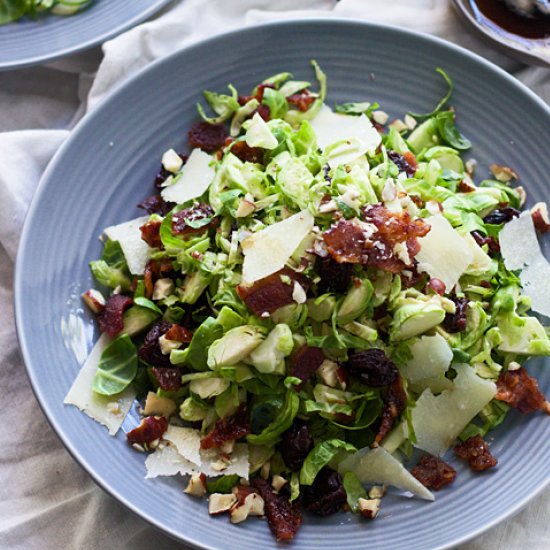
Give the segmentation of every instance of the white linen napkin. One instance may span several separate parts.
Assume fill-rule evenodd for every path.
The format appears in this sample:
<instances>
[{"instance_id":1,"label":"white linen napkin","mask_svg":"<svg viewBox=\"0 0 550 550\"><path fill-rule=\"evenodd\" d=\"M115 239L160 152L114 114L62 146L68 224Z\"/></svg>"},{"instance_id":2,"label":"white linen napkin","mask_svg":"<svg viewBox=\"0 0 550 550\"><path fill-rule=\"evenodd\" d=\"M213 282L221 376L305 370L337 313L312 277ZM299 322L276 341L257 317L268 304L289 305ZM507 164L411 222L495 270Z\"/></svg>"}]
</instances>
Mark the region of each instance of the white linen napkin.
<instances>
[{"instance_id":1,"label":"white linen napkin","mask_svg":"<svg viewBox=\"0 0 550 550\"><path fill-rule=\"evenodd\" d=\"M438 35L471 49L501 65L550 102L550 70L524 67L488 47L464 29L452 12L448 0L209 0L180 0L172 3L158 18L135 28L103 45L103 59L99 48L44 67L0 74L0 181L0 308L2 321L0 327L0 440L4 443L0 463L0 548L21 549L120 549L184 548L129 512L98 488L70 457L47 424L30 389L17 347L12 311L13 287L12 269L23 219L42 172L77 120L94 107L120 83L152 61L188 44L212 35L259 22L286 18L333 15L399 25ZM534 550L550 549L550 492L545 493L520 514L472 542L462 546L462 550L517 550L527 547Z\"/></svg>"}]
</instances>

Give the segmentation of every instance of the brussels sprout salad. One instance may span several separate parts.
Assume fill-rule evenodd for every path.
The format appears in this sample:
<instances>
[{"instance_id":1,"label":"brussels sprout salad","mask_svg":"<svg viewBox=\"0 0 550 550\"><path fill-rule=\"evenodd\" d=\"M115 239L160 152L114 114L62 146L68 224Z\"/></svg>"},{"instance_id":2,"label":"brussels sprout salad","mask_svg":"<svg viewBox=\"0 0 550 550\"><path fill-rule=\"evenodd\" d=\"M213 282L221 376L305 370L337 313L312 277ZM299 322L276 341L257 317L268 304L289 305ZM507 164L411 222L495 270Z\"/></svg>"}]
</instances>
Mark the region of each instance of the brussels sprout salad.
<instances>
[{"instance_id":1,"label":"brussels sprout salad","mask_svg":"<svg viewBox=\"0 0 550 550\"><path fill-rule=\"evenodd\" d=\"M10 23L18 20L25 16L35 18L41 14L48 12L55 15L72 15L82 10L90 5L95 0L2 0L0 3L0 25Z\"/></svg>"},{"instance_id":2,"label":"brussels sprout salad","mask_svg":"<svg viewBox=\"0 0 550 550\"><path fill-rule=\"evenodd\" d=\"M550 412L549 404L524 365L531 356L550 356L549 331L530 310L549 316L548 279L550 267L541 252L536 235L550 229L545 203L523 210L526 196L512 167L491 165L491 178L475 178L476 161L466 153L472 145L455 124L455 112L449 104L454 86L444 70L438 69L449 91L431 113L409 113L395 120L368 99L328 106L326 75L313 60L314 82L296 80L287 71L265 79L246 95L230 84L227 93L204 91L205 105L197 105L201 119L188 130L189 153L166 150L155 183L156 192L139 205L147 215L104 229L102 257L89 265L98 285L82 295L103 332L65 399L116 434L137 397L142 421L127 430L127 442L145 455L146 477L182 476L186 494L208 497L209 514L227 514L233 524L254 516L265 516L276 540L291 540L300 526L304 509L324 517L345 510L373 520L382 508L385 491L401 491L425 499L455 479L457 471L446 460L463 460L476 472L498 464L484 436L509 414Z\"/></svg>"}]
</instances>

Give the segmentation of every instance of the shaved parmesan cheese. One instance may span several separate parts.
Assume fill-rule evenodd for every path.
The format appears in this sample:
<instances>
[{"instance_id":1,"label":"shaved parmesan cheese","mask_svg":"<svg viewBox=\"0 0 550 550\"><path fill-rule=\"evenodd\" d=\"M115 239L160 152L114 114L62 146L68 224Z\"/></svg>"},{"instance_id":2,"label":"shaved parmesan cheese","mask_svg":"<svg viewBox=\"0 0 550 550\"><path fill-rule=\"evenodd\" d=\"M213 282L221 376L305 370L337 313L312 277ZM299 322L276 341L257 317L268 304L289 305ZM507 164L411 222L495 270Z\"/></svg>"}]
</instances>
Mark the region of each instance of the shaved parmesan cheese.
<instances>
[{"instance_id":1,"label":"shaved parmesan cheese","mask_svg":"<svg viewBox=\"0 0 550 550\"><path fill-rule=\"evenodd\" d=\"M368 118L363 114L359 116L353 116L334 113L328 106L324 105L312 120L311 125L316 133L318 145L324 150L333 144L338 144L334 149L326 151L329 163L332 167L355 160L368 152L374 152L381 142L381 137Z\"/></svg>"},{"instance_id":2,"label":"shaved parmesan cheese","mask_svg":"<svg viewBox=\"0 0 550 550\"><path fill-rule=\"evenodd\" d=\"M173 476L178 474L183 475L197 473L197 466L182 456L174 445L166 444L160 444L154 452L148 455L145 461L145 465L147 472L145 477L148 479L160 476Z\"/></svg>"},{"instance_id":3,"label":"shaved parmesan cheese","mask_svg":"<svg viewBox=\"0 0 550 550\"><path fill-rule=\"evenodd\" d=\"M453 358L453 353L446 340L441 335L437 334L433 336L422 336L409 347L413 357L400 369L402 374L412 383L418 382L423 379L440 376L444 374L448 369Z\"/></svg>"},{"instance_id":4,"label":"shaved parmesan cheese","mask_svg":"<svg viewBox=\"0 0 550 550\"><path fill-rule=\"evenodd\" d=\"M181 204L200 196L207 190L215 175L215 169L209 165L213 160L212 156L199 149L194 149L182 169L181 176L175 179L175 183L165 188L160 192L164 200Z\"/></svg>"},{"instance_id":5,"label":"shaved parmesan cheese","mask_svg":"<svg viewBox=\"0 0 550 550\"><path fill-rule=\"evenodd\" d=\"M550 265L543 255L537 239L533 221L530 212L523 212L520 216L507 223L499 234L499 242L505 265L509 270L521 270L520 278L524 292L531 299L533 310L550 317L550 294L549 290L550 272Z\"/></svg>"},{"instance_id":6,"label":"shaved parmesan cheese","mask_svg":"<svg viewBox=\"0 0 550 550\"><path fill-rule=\"evenodd\" d=\"M418 239L420 250L416 257L419 263L418 270L426 272L432 277L439 278L445 285L447 293L455 286L461 276L473 261L473 254L465 241L460 235L442 215L438 214L424 220L432 227L427 235Z\"/></svg>"},{"instance_id":7,"label":"shaved parmesan cheese","mask_svg":"<svg viewBox=\"0 0 550 550\"><path fill-rule=\"evenodd\" d=\"M476 414L492 400L496 393L496 385L491 381L479 378L474 369L468 365L455 365L457 376L454 381L452 390L446 390L436 397L428 388L422 393L412 411L412 422L417 441L415 446L436 455L442 455Z\"/></svg>"},{"instance_id":8,"label":"shaved parmesan cheese","mask_svg":"<svg viewBox=\"0 0 550 550\"><path fill-rule=\"evenodd\" d=\"M146 264L149 258L150 249L146 242L141 237L140 227L148 221L149 216L143 216L121 224L109 227L104 230L105 235L112 241L118 241L124 254L130 273L134 275L143 275Z\"/></svg>"},{"instance_id":9,"label":"shaved parmesan cheese","mask_svg":"<svg viewBox=\"0 0 550 550\"><path fill-rule=\"evenodd\" d=\"M131 386L120 393L112 396L105 396L97 394L92 390L92 384L102 352L112 340L104 333L96 343L76 378L65 398L64 403L76 406L91 418L107 427L110 435L115 435L129 411L134 401L136 393Z\"/></svg>"},{"instance_id":10,"label":"shaved parmesan cheese","mask_svg":"<svg viewBox=\"0 0 550 550\"><path fill-rule=\"evenodd\" d=\"M268 276L282 269L287 261L303 240L313 228L314 219L309 211L305 210L282 221L269 226L262 230L247 237L242 243L242 248L244 256L243 271L243 283L249 284Z\"/></svg>"},{"instance_id":11,"label":"shaved parmesan cheese","mask_svg":"<svg viewBox=\"0 0 550 550\"><path fill-rule=\"evenodd\" d=\"M406 491L409 491L415 495L427 500L435 500L434 495L411 474L401 463L382 447L372 449L365 447L353 455L343 460L338 467L339 472L343 474L348 471L354 472L362 483L378 483L393 486Z\"/></svg>"},{"instance_id":12,"label":"shaved parmesan cheese","mask_svg":"<svg viewBox=\"0 0 550 550\"><path fill-rule=\"evenodd\" d=\"M481 247L477 243L470 233L465 233L462 237L465 241L472 255L472 260L465 271L469 274L476 275L480 275L489 271L492 267L492 261L489 255L485 253Z\"/></svg>"},{"instance_id":13,"label":"shaved parmesan cheese","mask_svg":"<svg viewBox=\"0 0 550 550\"><path fill-rule=\"evenodd\" d=\"M179 453L182 457L198 466L200 466L202 462L200 451L200 442L201 436L200 431L191 428L169 425L167 430L163 435L163 439L173 443Z\"/></svg>"},{"instance_id":14,"label":"shaved parmesan cheese","mask_svg":"<svg viewBox=\"0 0 550 550\"><path fill-rule=\"evenodd\" d=\"M220 470L218 465L220 461L218 453L215 449L201 451L202 465L200 471L209 477L213 477L221 475L227 475L236 474L245 479L248 479L249 475L248 445L245 443L236 443L230 457L229 462L226 463L224 468Z\"/></svg>"},{"instance_id":15,"label":"shaved parmesan cheese","mask_svg":"<svg viewBox=\"0 0 550 550\"><path fill-rule=\"evenodd\" d=\"M246 144L250 147L258 147L270 150L275 149L278 145L278 141L272 133L269 127L260 115L257 112L253 117L250 125L247 130L245 138Z\"/></svg>"}]
</instances>

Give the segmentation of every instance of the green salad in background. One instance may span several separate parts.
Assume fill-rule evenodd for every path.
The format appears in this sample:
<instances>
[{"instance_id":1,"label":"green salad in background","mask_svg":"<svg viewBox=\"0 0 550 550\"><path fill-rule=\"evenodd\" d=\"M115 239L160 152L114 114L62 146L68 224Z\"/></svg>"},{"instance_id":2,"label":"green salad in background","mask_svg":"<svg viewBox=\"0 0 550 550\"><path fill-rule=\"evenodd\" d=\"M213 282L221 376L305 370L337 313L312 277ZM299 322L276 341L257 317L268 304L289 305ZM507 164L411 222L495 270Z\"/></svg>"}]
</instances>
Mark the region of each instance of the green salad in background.
<instances>
[{"instance_id":1,"label":"green salad in background","mask_svg":"<svg viewBox=\"0 0 550 550\"><path fill-rule=\"evenodd\" d=\"M245 96L230 84L226 93L204 91L207 106L197 105L201 119L189 131L190 154L167 150L155 181L156 193L140 203L147 215L105 229L103 256L89 264L98 286L82 295L95 314L102 334L65 399L116 433L137 396L143 421L126 434L129 444L146 454L147 477L186 474L186 492L197 497L208 494L210 514L228 513L233 523L264 514L277 540L292 540L302 521L302 509L324 516L346 509L372 520L377 514L388 486L427 499L454 479L458 471L442 458L450 448L476 472L497 465L484 438L507 414L549 412L548 403L523 365L532 356L550 356L549 331L529 309L550 316L546 277L550 270L535 236L550 229L546 204L539 203L521 213L526 197L513 168L494 164L491 178L477 181L469 140L458 130L450 103L453 82L439 69L450 90L433 112L392 119L376 103L365 101L328 105L326 76L314 61L315 83L295 79L287 72L267 78Z\"/></svg>"},{"instance_id":2,"label":"green salad in background","mask_svg":"<svg viewBox=\"0 0 550 550\"><path fill-rule=\"evenodd\" d=\"M25 16L35 18L42 13L49 12L56 15L72 15L89 6L95 0L0 0L0 25L10 23L18 20Z\"/></svg>"}]
</instances>

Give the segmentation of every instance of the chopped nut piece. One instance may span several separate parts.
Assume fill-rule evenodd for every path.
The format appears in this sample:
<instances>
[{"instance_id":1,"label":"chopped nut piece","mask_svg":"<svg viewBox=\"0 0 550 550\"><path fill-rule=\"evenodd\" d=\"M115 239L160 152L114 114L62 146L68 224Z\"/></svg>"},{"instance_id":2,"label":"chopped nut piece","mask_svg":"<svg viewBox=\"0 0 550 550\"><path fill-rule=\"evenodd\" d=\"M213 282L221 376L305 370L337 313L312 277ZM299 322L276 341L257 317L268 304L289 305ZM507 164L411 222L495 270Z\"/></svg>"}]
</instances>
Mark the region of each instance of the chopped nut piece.
<instances>
[{"instance_id":1,"label":"chopped nut piece","mask_svg":"<svg viewBox=\"0 0 550 550\"><path fill-rule=\"evenodd\" d=\"M259 516L264 515L264 502L260 495L252 493L246 497L241 505L238 504L231 509L230 520L233 523L239 523L247 519L249 515Z\"/></svg>"},{"instance_id":2,"label":"chopped nut piece","mask_svg":"<svg viewBox=\"0 0 550 550\"><path fill-rule=\"evenodd\" d=\"M468 175L473 176L477 167L477 160L472 158L466 161L465 166L466 171Z\"/></svg>"},{"instance_id":3,"label":"chopped nut piece","mask_svg":"<svg viewBox=\"0 0 550 550\"><path fill-rule=\"evenodd\" d=\"M379 511L381 501L380 498L376 498L370 499L359 498L358 501L359 510L362 516L368 519L374 519L377 515Z\"/></svg>"},{"instance_id":4,"label":"chopped nut piece","mask_svg":"<svg viewBox=\"0 0 550 550\"><path fill-rule=\"evenodd\" d=\"M521 368L521 364L520 364L515 361L511 361L508 366L508 371L511 371L518 370Z\"/></svg>"},{"instance_id":5,"label":"chopped nut piece","mask_svg":"<svg viewBox=\"0 0 550 550\"><path fill-rule=\"evenodd\" d=\"M370 499L381 499L384 495L386 491L386 487L384 485L380 486L372 486L370 490L368 491L368 495Z\"/></svg>"},{"instance_id":6,"label":"chopped nut piece","mask_svg":"<svg viewBox=\"0 0 550 550\"><path fill-rule=\"evenodd\" d=\"M95 289L90 289L81 295L84 302L91 311L96 314L100 313L105 307L106 301L102 293Z\"/></svg>"},{"instance_id":7,"label":"chopped nut piece","mask_svg":"<svg viewBox=\"0 0 550 550\"><path fill-rule=\"evenodd\" d=\"M384 111L380 110L377 110L372 112L372 119L377 123L382 125L386 124L389 118L389 114Z\"/></svg>"},{"instance_id":8,"label":"chopped nut piece","mask_svg":"<svg viewBox=\"0 0 550 550\"><path fill-rule=\"evenodd\" d=\"M546 202L537 202L531 210L531 214L536 230L541 233L545 233L550 230L550 219Z\"/></svg>"},{"instance_id":9,"label":"chopped nut piece","mask_svg":"<svg viewBox=\"0 0 550 550\"><path fill-rule=\"evenodd\" d=\"M525 189L521 186L517 186L517 187L513 189L517 192L519 199L519 206L522 207L525 203L527 197Z\"/></svg>"},{"instance_id":10,"label":"chopped nut piece","mask_svg":"<svg viewBox=\"0 0 550 550\"><path fill-rule=\"evenodd\" d=\"M199 497L203 497L206 493L206 482L205 484L206 476L202 473L198 474L192 474L190 478L189 482L184 492L193 496Z\"/></svg>"},{"instance_id":11,"label":"chopped nut piece","mask_svg":"<svg viewBox=\"0 0 550 550\"><path fill-rule=\"evenodd\" d=\"M174 281L169 278L160 278L155 282L154 287L152 298L154 300L160 300L169 296L174 291L175 287Z\"/></svg>"},{"instance_id":12,"label":"chopped nut piece","mask_svg":"<svg viewBox=\"0 0 550 550\"><path fill-rule=\"evenodd\" d=\"M395 128L396 131L401 132L408 130L407 126L403 121L399 119L396 119L390 123L389 126L391 128Z\"/></svg>"},{"instance_id":13,"label":"chopped nut piece","mask_svg":"<svg viewBox=\"0 0 550 550\"><path fill-rule=\"evenodd\" d=\"M143 412L143 416L163 416L167 418L171 416L176 411L176 404L173 400L166 397L159 397L155 392L148 392Z\"/></svg>"},{"instance_id":14,"label":"chopped nut piece","mask_svg":"<svg viewBox=\"0 0 550 550\"><path fill-rule=\"evenodd\" d=\"M278 493L288 482L285 478L279 475L274 475L272 479L272 486L274 490Z\"/></svg>"},{"instance_id":15,"label":"chopped nut piece","mask_svg":"<svg viewBox=\"0 0 550 550\"><path fill-rule=\"evenodd\" d=\"M223 443L220 447L220 451L225 454L230 455L233 451L235 443L235 440L228 440Z\"/></svg>"},{"instance_id":16,"label":"chopped nut piece","mask_svg":"<svg viewBox=\"0 0 550 550\"><path fill-rule=\"evenodd\" d=\"M209 514L214 515L220 514L229 511L232 507L237 501L237 497L233 494L226 494L214 493L209 496L208 502L208 508Z\"/></svg>"},{"instance_id":17,"label":"chopped nut piece","mask_svg":"<svg viewBox=\"0 0 550 550\"><path fill-rule=\"evenodd\" d=\"M251 505L249 515L254 516L263 516L265 512L264 511L264 500L258 493L254 493L250 495L244 500L251 499Z\"/></svg>"},{"instance_id":18,"label":"chopped nut piece","mask_svg":"<svg viewBox=\"0 0 550 550\"><path fill-rule=\"evenodd\" d=\"M121 412L120 404L117 402L109 402L107 405L107 409L110 414L119 415Z\"/></svg>"},{"instance_id":19,"label":"chopped nut piece","mask_svg":"<svg viewBox=\"0 0 550 550\"><path fill-rule=\"evenodd\" d=\"M255 205L253 202L243 199L239 203L239 205L235 213L237 218L246 217L253 213L255 210Z\"/></svg>"},{"instance_id":20,"label":"chopped nut piece","mask_svg":"<svg viewBox=\"0 0 550 550\"><path fill-rule=\"evenodd\" d=\"M160 350L163 355L169 355L172 350L178 349L182 346L182 342L178 341L172 340L167 339L165 335L161 335L158 340Z\"/></svg>"},{"instance_id":21,"label":"chopped nut piece","mask_svg":"<svg viewBox=\"0 0 550 550\"><path fill-rule=\"evenodd\" d=\"M501 182L506 183L518 178L517 174L512 168L505 166L496 164L492 164L490 167L491 172L496 179Z\"/></svg>"},{"instance_id":22,"label":"chopped nut piece","mask_svg":"<svg viewBox=\"0 0 550 550\"><path fill-rule=\"evenodd\" d=\"M404 118L404 122L407 127L409 130L413 130L417 125L418 124L415 118L408 114L406 114Z\"/></svg>"},{"instance_id":23,"label":"chopped nut piece","mask_svg":"<svg viewBox=\"0 0 550 550\"><path fill-rule=\"evenodd\" d=\"M338 371L339 367L338 364L331 360L325 359L321 364L317 370L317 375L324 384L330 387L335 388L339 384Z\"/></svg>"},{"instance_id":24,"label":"chopped nut piece","mask_svg":"<svg viewBox=\"0 0 550 550\"><path fill-rule=\"evenodd\" d=\"M301 304L305 303L307 299L306 291L304 289L297 281L294 281L292 296L293 299L296 303Z\"/></svg>"},{"instance_id":25,"label":"chopped nut piece","mask_svg":"<svg viewBox=\"0 0 550 550\"><path fill-rule=\"evenodd\" d=\"M174 149L169 149L163 154L161 162L165 170L169 172L175 173L179 171L183 164L183 160Z\"/></svg>"}]
</instances>

